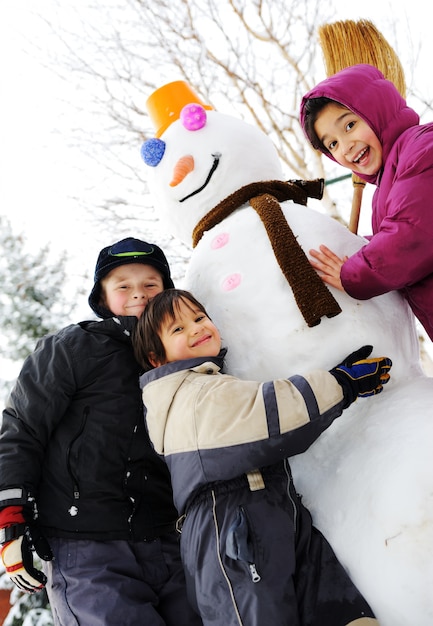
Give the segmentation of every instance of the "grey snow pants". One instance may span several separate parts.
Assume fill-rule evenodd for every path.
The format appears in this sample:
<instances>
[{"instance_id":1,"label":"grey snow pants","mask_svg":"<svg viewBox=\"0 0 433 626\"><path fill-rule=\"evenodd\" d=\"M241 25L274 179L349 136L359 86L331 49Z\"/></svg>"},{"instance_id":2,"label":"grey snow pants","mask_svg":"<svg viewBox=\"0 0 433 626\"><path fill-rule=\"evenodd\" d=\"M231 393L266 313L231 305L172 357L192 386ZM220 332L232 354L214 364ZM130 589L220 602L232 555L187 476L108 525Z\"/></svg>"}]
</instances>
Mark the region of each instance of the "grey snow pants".
<instances>
[{"instance_id":1,"label":"grey snow pants","mask_svg":"<svg viewBox=\"0 0 433 626\"><path fill-rule=\"evenodd\" d=\"M74 540L55 538L49 539L54 555L54 560L43 564L48 580L47 591L54 619L55 626L201 626L201 620L189 605L186 594L184 575L179 553L179 534L174 532L148 542Z\"/></svg>"}]
</instances>

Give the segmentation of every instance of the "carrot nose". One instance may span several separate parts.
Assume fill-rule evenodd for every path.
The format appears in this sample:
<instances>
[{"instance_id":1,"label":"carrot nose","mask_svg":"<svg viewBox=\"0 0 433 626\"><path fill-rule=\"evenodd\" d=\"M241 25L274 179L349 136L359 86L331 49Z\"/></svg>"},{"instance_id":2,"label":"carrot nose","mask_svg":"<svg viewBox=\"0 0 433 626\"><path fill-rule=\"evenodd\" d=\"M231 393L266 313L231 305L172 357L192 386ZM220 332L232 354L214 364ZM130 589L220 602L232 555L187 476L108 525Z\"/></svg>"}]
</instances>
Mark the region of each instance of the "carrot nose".
<instances>
[{"instance_id":1,"label":"carrot nose","mask_svg":"<svg viewBox=\"0 0 433 626\"><path fill-rule=\"evenodd\" d=\"M191 155L187 155L180 158L175 165L173 172L172 179L169 185L173 187L181 183L184 179L194 168L194 159Z\"/></svg>"}]
</instances>

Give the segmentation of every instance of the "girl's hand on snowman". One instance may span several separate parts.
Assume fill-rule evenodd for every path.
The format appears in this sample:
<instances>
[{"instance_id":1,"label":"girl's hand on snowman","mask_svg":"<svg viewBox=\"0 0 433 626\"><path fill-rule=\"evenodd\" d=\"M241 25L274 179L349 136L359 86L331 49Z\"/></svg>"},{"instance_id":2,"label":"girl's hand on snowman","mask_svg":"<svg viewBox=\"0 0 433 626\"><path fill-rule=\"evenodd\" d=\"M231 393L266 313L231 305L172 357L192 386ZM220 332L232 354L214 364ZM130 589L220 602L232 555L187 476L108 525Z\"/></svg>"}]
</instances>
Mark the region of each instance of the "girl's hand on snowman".
<instances>
[{"instance_id":1,"label":"girl's hand on snowman","mask_svg":"<svg viewBox=\"0 0 433 626\"><path fill-rule=\"evenodd\" d=\"M347 256L341 258L324 245L319 246L319 251L312 249L310 253L314 260L310 260L312 267L317 270L320 276L324 282L344 292L340 277L341 267L348 258Z\"/></svg>"}]
</instances>

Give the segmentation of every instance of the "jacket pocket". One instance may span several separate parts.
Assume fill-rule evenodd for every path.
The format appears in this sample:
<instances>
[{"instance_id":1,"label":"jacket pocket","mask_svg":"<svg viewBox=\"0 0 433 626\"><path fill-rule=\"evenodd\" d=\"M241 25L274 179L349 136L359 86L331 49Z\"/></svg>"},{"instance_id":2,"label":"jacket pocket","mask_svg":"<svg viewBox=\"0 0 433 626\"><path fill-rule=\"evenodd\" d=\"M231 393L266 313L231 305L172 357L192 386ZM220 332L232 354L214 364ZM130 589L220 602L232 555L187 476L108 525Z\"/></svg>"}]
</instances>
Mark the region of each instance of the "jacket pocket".
<instances>
[{"instance_id":1,"label":"jacket pocket","mask_svg":"<svg viewBox=\"0 0 433 626\"><path fill-rule=\"evenodd\" d=\"M255 563L254 545L251 531L247 515L244 508L241 505L238 509L236 520L229 528L226 540L226 555L231 558L245 563L248 568L253 583L258 583L261 579Z\"/></svg>"}]
</instances>

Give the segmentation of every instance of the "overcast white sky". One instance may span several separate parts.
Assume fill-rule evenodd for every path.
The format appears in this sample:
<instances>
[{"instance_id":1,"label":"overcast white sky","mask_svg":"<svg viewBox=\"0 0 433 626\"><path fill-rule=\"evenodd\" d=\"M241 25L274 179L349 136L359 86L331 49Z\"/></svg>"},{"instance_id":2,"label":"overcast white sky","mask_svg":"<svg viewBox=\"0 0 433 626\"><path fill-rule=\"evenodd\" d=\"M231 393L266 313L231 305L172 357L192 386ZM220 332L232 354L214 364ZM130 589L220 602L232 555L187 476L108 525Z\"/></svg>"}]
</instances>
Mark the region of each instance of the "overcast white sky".
<instances>
[{"instance_id":1,"label":"overcast white sky","mask_svg":"<svg viewBox=\"0 0 433 626\"><path fill-rule=\"evenodd\" d=\"M45 33L42 22L32 16L31 9L49 18L57 2L52 0L0 0L0 212L7 215L16 229L26 232L30 245L39 247L50 241L55 250L69 250L78 259L86 258L84 270L88 265L86 253L90 246L92 263L97 249L107 242L99 240L100 235L77 211L76 204L69 199L75 190L92 185L93 171L80 169L82 165L81 155L70 148L63 129L69 127L73 110L67 102L75 96L52 73L40 65L38 58L29 57L25 52L29 40L45 46ZM331 22L337 19L371 19L398 53L404 68L407 82L428 98L433 91L433 75L430 68L432 55L431 23L426 14L424 0L400 1L393 2L370 0L354 3L349 0L328 1ZM420 56L414 69L414 60L419 51ZM60 3L66 12L69 3ZM76 0L74 4L83 4L86 0ZM55 50L51 50L52 57L55 62ZM106 2L101 2L102 11Z\"/></svg>"},{"instance_id":2,"label":"overcast white sky","mask_svg":"<svg viewBox=\"0 0 433 626\"><path fill-rule=\"evenodd\" d=\"M16 0L0 0L0 74L1 78L0 119L0 176L0 212L8 215L15 226L28 232L30 240L36 244L52 240L59 249L71 244L71 238L77 231L77 215L71 212L77 207L68 199L76 187L91 185L92 172L80 172L80 155L70 149L62 128L67 128L72 111L66 101L74 95L65 93L65 85L59 82L53 74L41 66L37 59L25 55L26 41L37 41L43 45L44 30L40 21L32 17L30 10L36 7L39 13L49 17L55 3L49 0ZM375 0L365 0L361 3L337 0L328 3L331 11L333 7L337 10L332 19L371 19L398 51L409 83L416 80L417 90L431 91L433 82L430 66L432 43L430 20L426 18L425 3L421 0L388 3ZM417 63L417 73L412 77L412 61L419 46L428 71L422 75L419 69L422 63ZM87 225L80 233L80 238L86 238Z\"/></svg>"}]
</instances>

